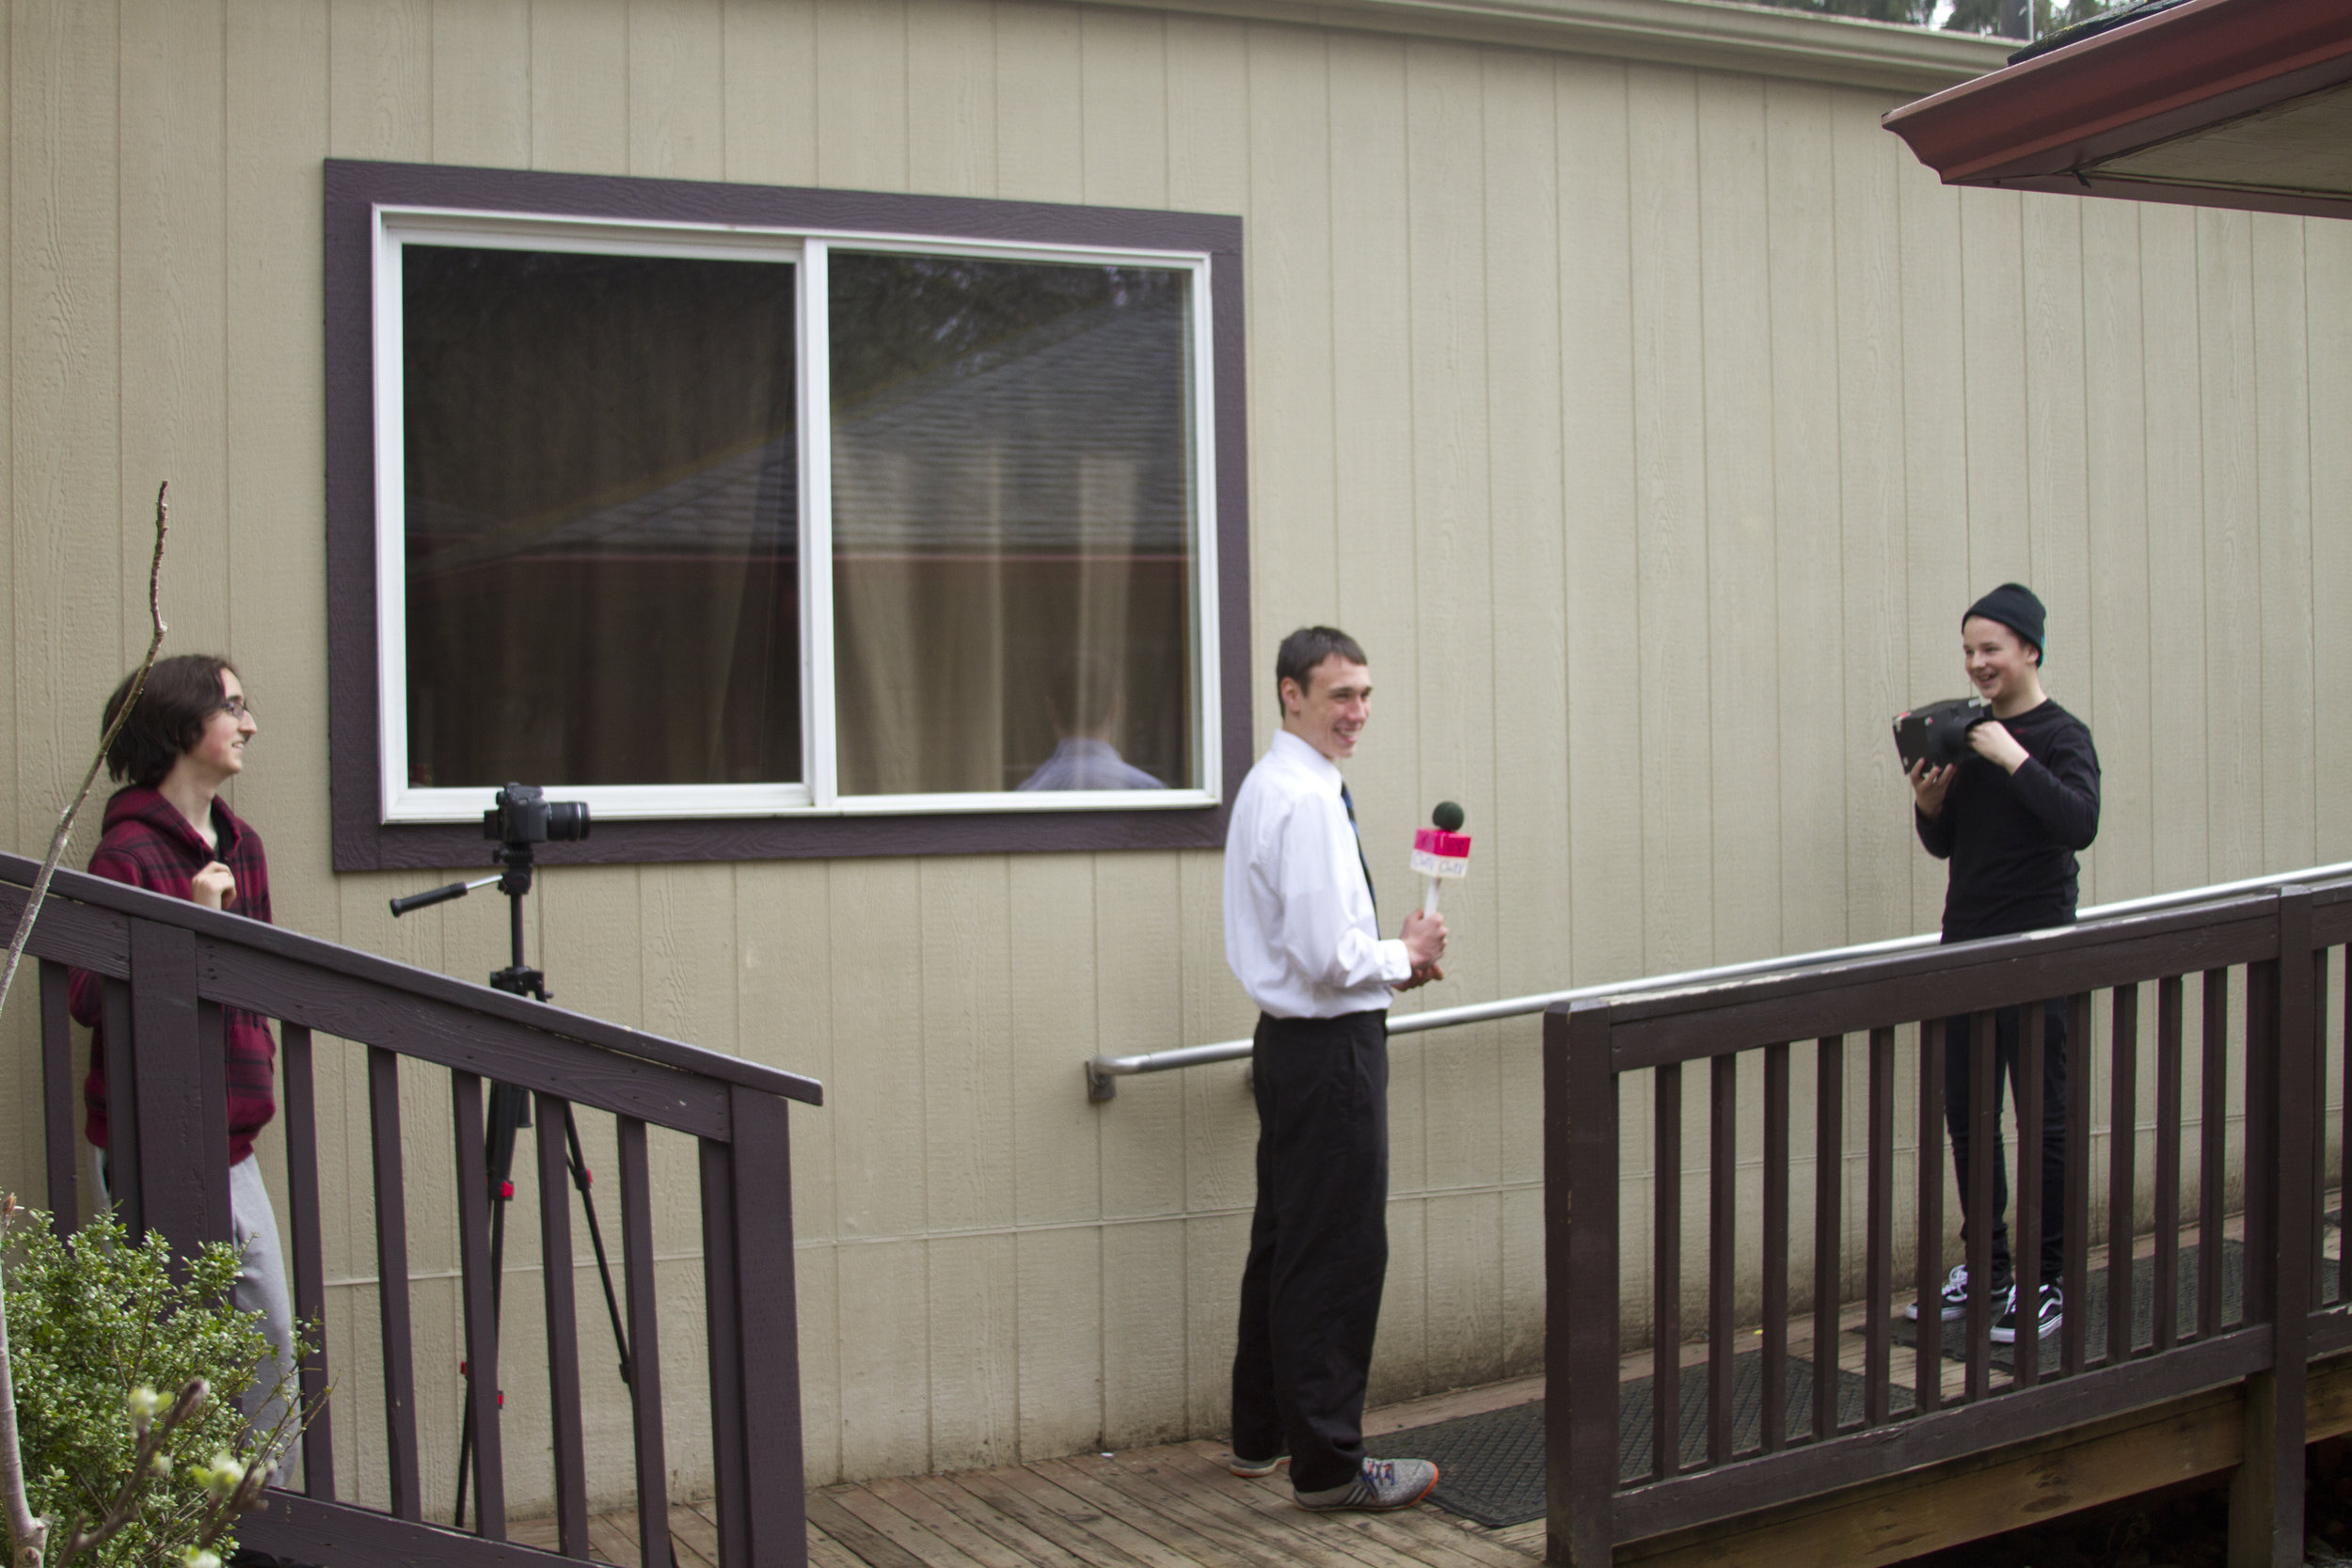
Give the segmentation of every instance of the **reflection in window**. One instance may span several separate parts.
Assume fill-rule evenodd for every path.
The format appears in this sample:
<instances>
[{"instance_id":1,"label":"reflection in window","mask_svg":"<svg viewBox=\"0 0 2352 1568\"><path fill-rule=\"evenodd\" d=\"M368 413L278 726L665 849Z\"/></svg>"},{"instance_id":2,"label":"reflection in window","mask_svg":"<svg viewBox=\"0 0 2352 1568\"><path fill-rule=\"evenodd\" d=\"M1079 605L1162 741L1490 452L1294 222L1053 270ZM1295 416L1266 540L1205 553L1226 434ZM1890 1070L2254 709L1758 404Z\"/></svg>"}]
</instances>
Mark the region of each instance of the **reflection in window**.
<instances>
[{"instance_id":1,"label":"reflection in window","mask_svg":"<svg viewBox=\"0 0 2352 1568\"><path fill-rule=\"evenodd\" d=\"M794 266L782 262L552 252L409 244L403 256L409 784L425 786L488 786L517 779L574 784L801 781L803 777L794 388Z\"/></svg>"},{"instance_id":2,"label":"reflection in window","mask_svg":"<svg viewBox=\"0 0 2352 1568\"><path fill-rule=\"evenodd\" d=\"M845 795L1196 786L1192 571L1194 512L1186 273L1173 270L835 251L831 256L834 564L839 790Z\"/></svg>"}]
</instances>

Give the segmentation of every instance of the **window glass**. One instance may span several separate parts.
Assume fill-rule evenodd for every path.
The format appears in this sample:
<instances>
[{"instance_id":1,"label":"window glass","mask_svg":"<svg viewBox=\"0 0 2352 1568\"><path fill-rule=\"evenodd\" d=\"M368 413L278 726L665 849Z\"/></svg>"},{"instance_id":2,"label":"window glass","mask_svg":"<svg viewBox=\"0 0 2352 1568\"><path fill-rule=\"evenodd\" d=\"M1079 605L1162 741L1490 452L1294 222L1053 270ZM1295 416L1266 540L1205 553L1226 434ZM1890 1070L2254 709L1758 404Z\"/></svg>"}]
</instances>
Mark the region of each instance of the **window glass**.
<instances>
[{"instance_id":1,"label":"window glass","mask_svg":"<svg viewBox=\"0 0 2352 1568\"><path fill-rule=\"evenodd\" d=\"M797 782L803 779L793 264L781 262L410 244L402 248L408 784L426 787L493 786L514 779L574 785Z\"/></svg>"},{"instance_id":2,"label":"window glass","mask_svg":"<svg viewBox=\"0 0 2352 1568\"><path fill-rule=\"evenodd\" d=\"M837 776L843 796L1199 786L1193 557L1196 521L1186 271L835 249L829 256Z\"/></svg>"}]
</instances>

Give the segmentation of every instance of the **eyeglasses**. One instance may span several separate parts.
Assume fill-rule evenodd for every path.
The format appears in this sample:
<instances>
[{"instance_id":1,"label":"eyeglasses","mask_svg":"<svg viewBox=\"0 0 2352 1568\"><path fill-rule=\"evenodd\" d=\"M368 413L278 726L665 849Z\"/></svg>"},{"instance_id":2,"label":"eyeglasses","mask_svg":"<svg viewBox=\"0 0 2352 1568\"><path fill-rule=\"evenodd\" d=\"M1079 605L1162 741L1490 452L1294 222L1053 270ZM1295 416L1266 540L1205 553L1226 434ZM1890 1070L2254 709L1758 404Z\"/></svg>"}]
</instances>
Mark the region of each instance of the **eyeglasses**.
<instances>
[{"instance_id":1,"label":"eyeglasses","mask_svg":"<svg viewBox=\"0 0 2352 1568\"><path fill-rule=\"evenodd\" d=\"M220 703L219 710L228 713L233 718L241 720L253 715L253 711L245 696L240 694L227 697Z\"/></svg>"}]
</instances>

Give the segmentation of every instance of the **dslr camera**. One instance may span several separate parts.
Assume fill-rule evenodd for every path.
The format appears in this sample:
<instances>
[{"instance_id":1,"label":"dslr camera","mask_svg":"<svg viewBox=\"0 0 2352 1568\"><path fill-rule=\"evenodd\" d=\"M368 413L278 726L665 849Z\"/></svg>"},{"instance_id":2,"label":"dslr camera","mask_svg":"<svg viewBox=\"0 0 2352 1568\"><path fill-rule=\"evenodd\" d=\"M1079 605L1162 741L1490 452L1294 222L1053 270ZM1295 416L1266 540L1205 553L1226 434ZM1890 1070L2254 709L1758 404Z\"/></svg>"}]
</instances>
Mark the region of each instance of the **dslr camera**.
<instances>
[{"instance_id":1,"label":"dslr camera","mask_svg":"<svg viewBox=\"0 0 2352 1568\"><path fill-rule=\"evenodd\" d=\"M483 814L485 838L513 844L585 840L590 832L589 808L584 801L548 801L541 787L511 783L498 792L493 808Z\"/></svg>"},{"instance_id":2,"label":"dslr camera","mask_svg":"<svg viewBox=\"0 0 2352 1568\"><path fill-rule=\"evenodd\" d=\"M1966 734L1976 725L1994 718L1989 703L1978 696L1933 703L1898 715L1893 722L1894 737L1906 772L1922 760L1934 769L1959 763L1971 753Z\"/></svg>"}]
</instances>

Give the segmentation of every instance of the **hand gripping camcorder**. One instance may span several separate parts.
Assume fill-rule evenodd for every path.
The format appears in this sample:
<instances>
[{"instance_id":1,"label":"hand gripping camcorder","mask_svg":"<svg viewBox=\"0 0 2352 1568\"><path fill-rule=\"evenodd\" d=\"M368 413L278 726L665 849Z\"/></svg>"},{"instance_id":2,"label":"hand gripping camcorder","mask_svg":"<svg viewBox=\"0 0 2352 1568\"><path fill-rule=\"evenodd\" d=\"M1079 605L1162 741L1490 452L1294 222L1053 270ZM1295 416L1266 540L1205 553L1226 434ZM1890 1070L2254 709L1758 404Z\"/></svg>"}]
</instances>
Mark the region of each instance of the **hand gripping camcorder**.
<instances>
[{"instance_id":1,"label":"hand gripping camcorder","mask_svg":"<svg viewBox=\"0 0 2352 1568\"><path fill-rule=\"evenodd\" d=\"M1994 718L1990 705L1980 697L1967 697L1934 703L1898 715L1893 723L1895 742L1906 772L1923 760L1935 769L1956 764L1971 753L1966 735L1972 727Z\"/></svg>"}]
</instances>

